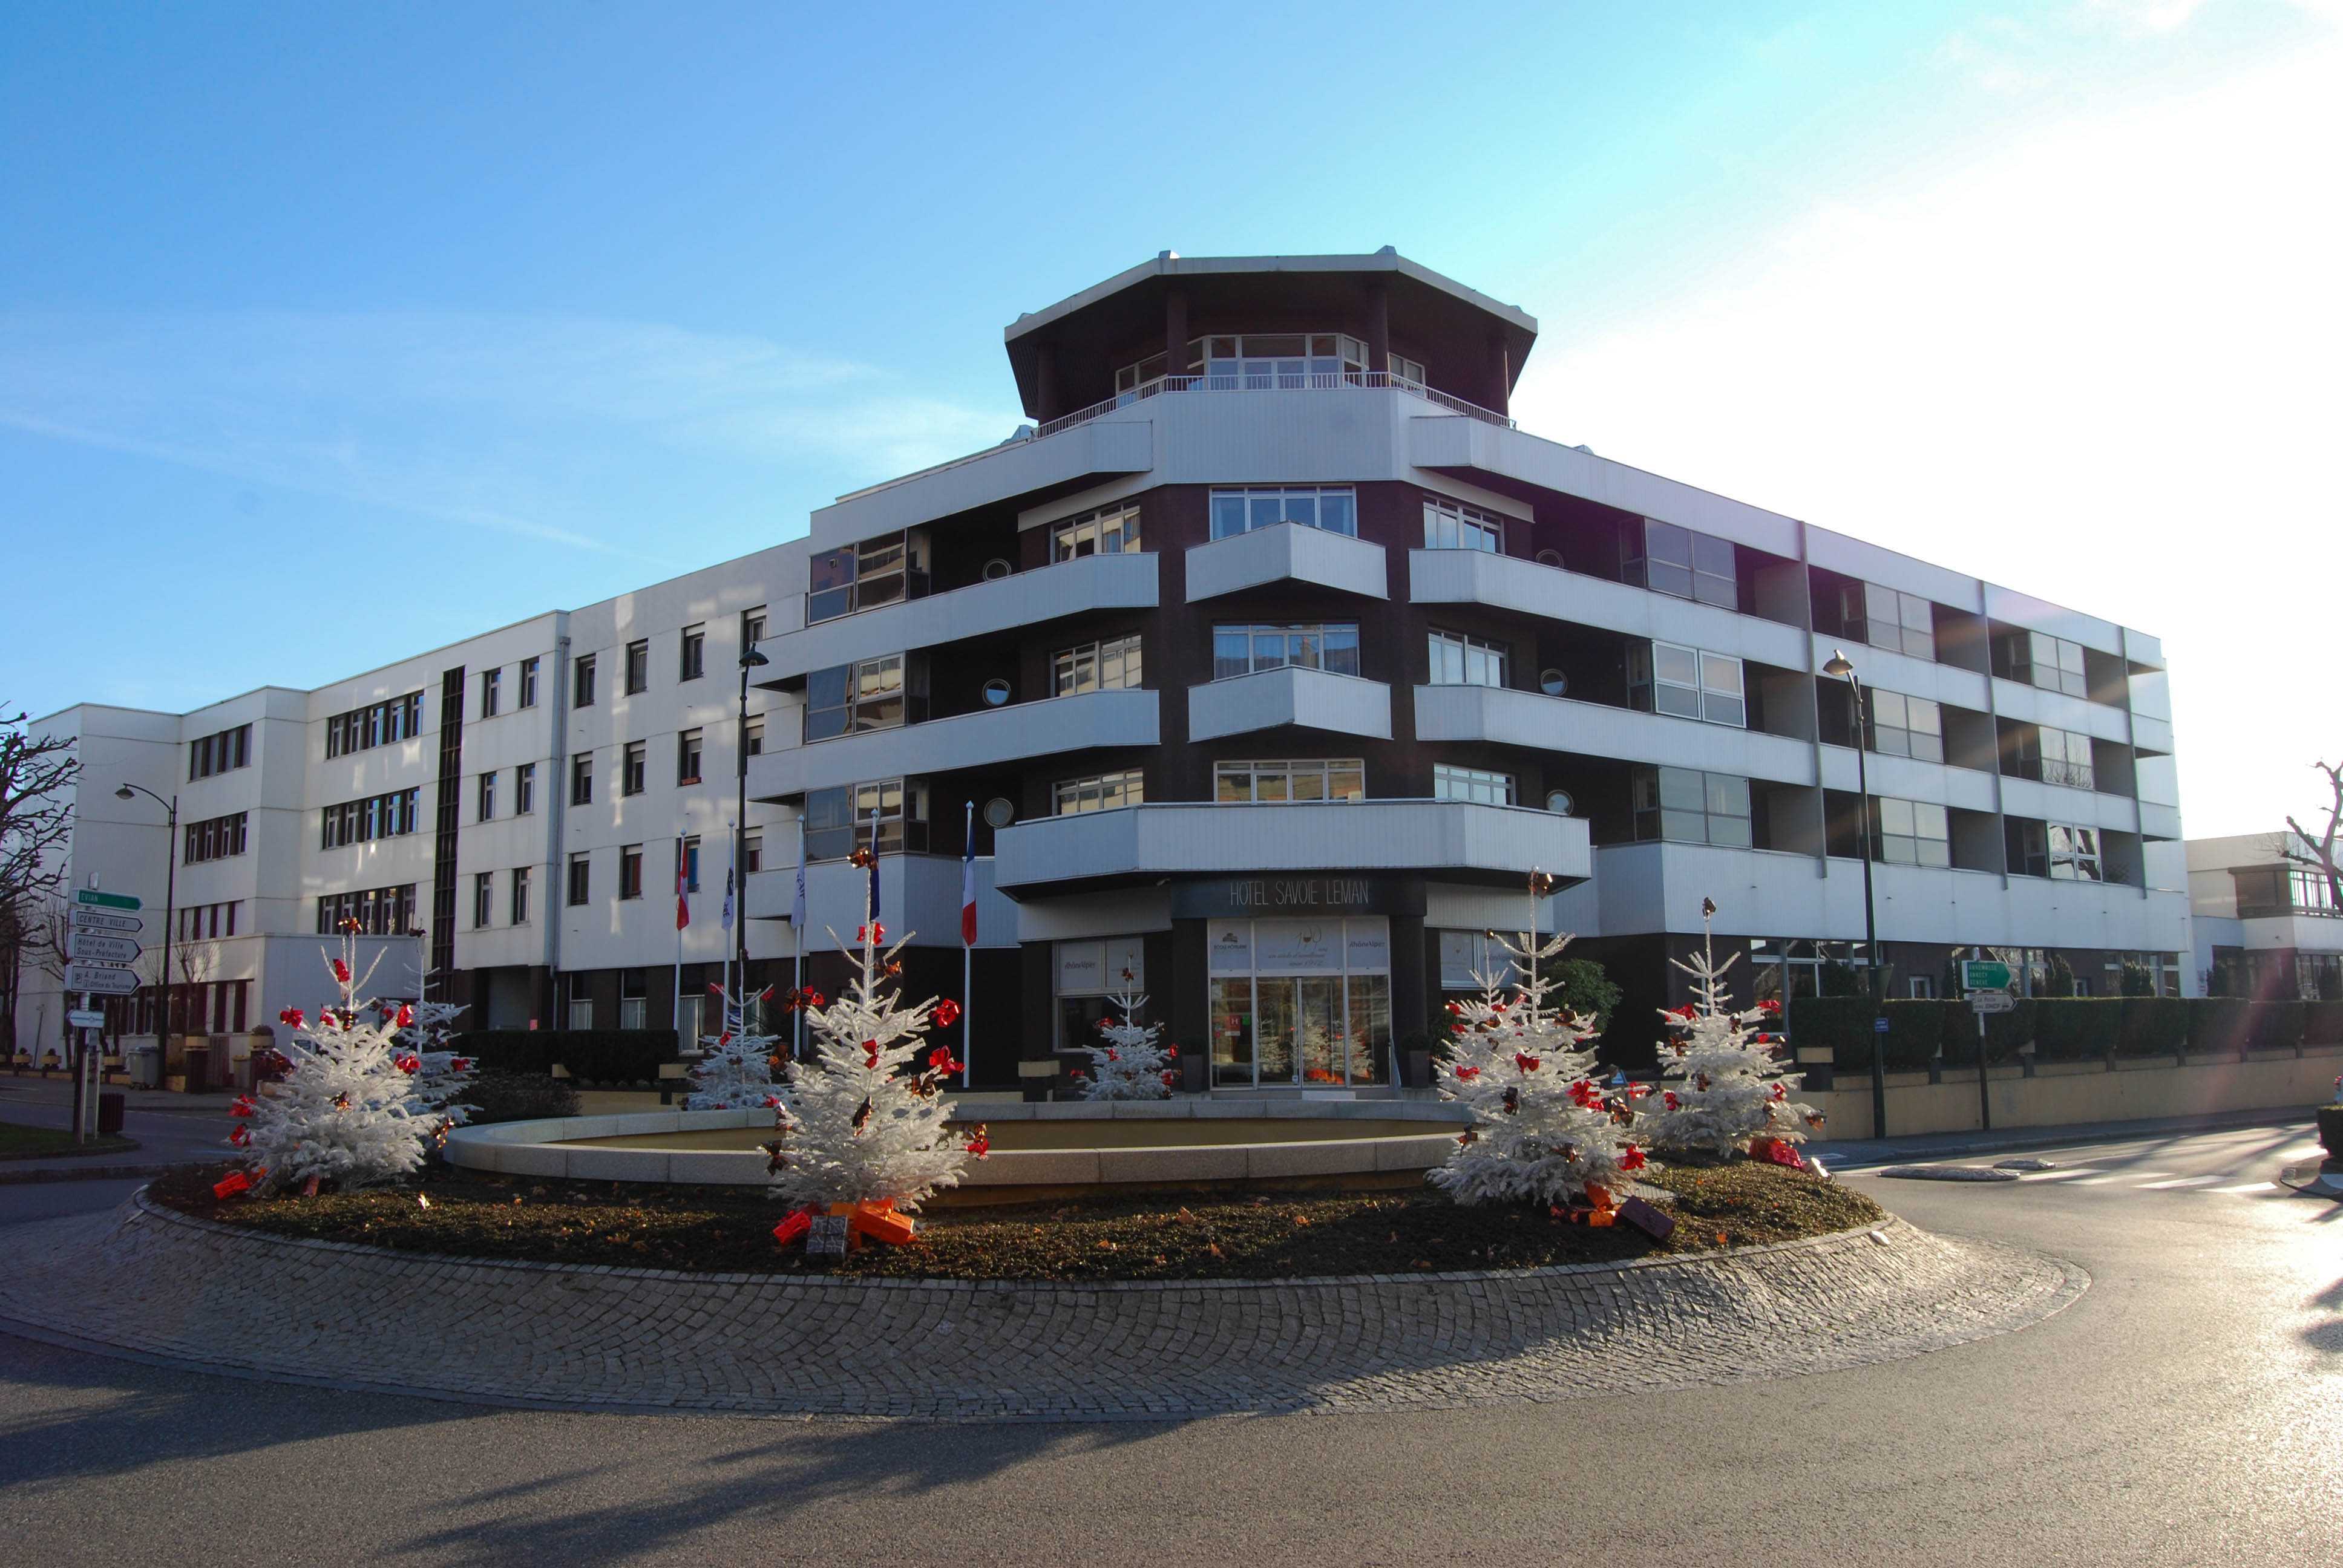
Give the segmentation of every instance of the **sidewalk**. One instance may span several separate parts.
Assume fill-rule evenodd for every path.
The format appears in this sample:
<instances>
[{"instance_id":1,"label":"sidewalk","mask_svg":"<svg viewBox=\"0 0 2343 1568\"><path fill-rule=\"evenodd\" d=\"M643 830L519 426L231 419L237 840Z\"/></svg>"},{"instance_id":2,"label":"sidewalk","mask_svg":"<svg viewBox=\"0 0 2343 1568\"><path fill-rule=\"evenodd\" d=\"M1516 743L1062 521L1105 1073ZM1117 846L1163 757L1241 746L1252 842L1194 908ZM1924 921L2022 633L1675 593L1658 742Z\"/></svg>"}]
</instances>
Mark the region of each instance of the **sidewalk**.
<instances>
[{"instance_id":1,"label":"sidewalk","mask_svg":"<svg viewBox=\"0 0 2343 1568\"><path fill-rule=\"evenodd\" d=\"M124 1133L140 1147L106 1155L61 1156L0 1162L0 1184L143 1176L179 1164L206 1162L226 1158L226 1108L233 1096L226 1092L192 1095L141 1089L108 1090L126 1096ZM0 1121L28 1126L65 1129L70 1125L73 1084L65 1079L0 1078Z\"/></svg>"},{"instance_id":2,"label":"sidewalk","mask_svg":"<svg viewBox=\"0 0 2343 1568\"><path fill-rule=\"evenodd\" d=\"M2184 1117L1960 1131L1875 1141L1815 1141L1803 1146L1833 1171L2020 1149L2087 1145L2240 1128L2308 1126L2314 1121L2309 1111L2265 1110Z\"/></svg>"}]
</instances>

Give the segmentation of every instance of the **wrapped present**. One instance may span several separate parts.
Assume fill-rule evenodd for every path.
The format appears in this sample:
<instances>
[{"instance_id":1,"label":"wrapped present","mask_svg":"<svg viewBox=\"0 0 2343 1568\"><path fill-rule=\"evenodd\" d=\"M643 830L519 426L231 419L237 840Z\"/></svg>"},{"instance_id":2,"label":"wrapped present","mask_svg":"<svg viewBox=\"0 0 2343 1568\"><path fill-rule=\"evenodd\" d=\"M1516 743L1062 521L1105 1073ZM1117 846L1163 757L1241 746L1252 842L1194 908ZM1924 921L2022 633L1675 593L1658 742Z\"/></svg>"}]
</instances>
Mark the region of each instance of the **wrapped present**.
<instances>
[{"instance_id":1,"label":"wrapped present","mask_svg":"<svg viewBox=\"0 0 2343 1568\"><path fill-rule=\"evenodd\" d=\"M1804 1159L1794 1146L1778 1139L1768 1137L1752 1139L1749 1150L1751 1159L1803 1172L1806 1168Z\"/></svg>"},{"instance_id":2,"label":"wrapped present","mask_svg":"<svg viewBox=\"0 0 2343 1568\"><path fill-rule=\"evenodd\" d=\"M895 1212L890 1201L880 1200L853 1205L850 1222L851 1231L859 1236L896 1245L907 1243L914 1238L916 1228L911 1218Z\"/></svg>"},{"instance_id":3,"label":"wrapped present","mask_svg":"<svg viewBox=\"0 0 2343 1568\"><path fill-rule=\"evenodd\" d=\"M232 1196L247 1191L251 1185L249 1178L243 1171L236 1171L214 1185L213 1190L216 1199L223 1201Z\"/></svg>"},{"instance_id":4,"label":"wrapped present","mask_svg":"<svg viewBox=\"0 0 2343 1568\"><path fill-rule=\"evenodd\" d=\"M1672 1233L1676 1222L1673 1216L1641 1198L1630 1197L1620 1204L1617 1212L1618 1218L1643 1231L1655 1241L1665 1241Z\"/></svg>"},{"instance_id":5,"label":"wrapped present","mask_svg":"<svg viewBox=\"0 0 2343 1568\"><path fill-rule=\"evenodd\" d=\"M801 1238L811 1229L812 1217L809 1211L801 1210L790 1213L774 1227L772 1233L776 1243L784 1246Z\"/></svg>"}]
</instances>

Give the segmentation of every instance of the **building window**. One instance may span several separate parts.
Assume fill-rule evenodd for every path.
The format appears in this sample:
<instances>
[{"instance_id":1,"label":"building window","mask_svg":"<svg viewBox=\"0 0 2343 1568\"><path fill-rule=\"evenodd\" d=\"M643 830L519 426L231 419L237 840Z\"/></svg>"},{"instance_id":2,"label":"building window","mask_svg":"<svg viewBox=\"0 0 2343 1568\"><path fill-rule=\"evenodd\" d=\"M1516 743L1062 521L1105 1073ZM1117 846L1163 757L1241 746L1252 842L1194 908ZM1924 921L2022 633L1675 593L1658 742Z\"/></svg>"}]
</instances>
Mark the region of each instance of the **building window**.
<instances>
[{"instance_id":1,"label":"building window","mask_svg":"<svg viewBox=\"0 0 2343 1568\"><path fill-rule=\"evenodd\" d=\"M680 849L683 890L688 892L698 892L700 889L700 839L695 836L683 839Z\"/></svg>"},{"instance_id":2,"label":"building window","mask_svg":"<svg viewBox=\"0 0 2343 1568\"><path fill-rule=\"evenodd\" d=\"M477 819L484 823L494 819L497 773L490 771L480 774L478 779L477 794Z\"/></svg>"},{"instance_id":3,"label":"building window","mask_svg":"<svg viewBox=\"0 0 2343 1568\"><path fill-rule=\"evenodd\" d=\"M1503 523L1497 517L1446 499L1426 498L1423 508L1425 549L1473 549L1495 554L1503 554Z\"/></svg>"},{"instance_id":4,"label":"building window","mask_svg":"<svg viewBox=\"0 0 2343 1568\"><path fill-rule=\"evenodd\" d=\"M1745 672L1741 659L1657 640L1629 645L1628 673L1630 703L1638 709L1745 729Z\"/></svg>"},{"instance_id":5,"label":"building window","mask_svg":"<svg viewBox=\"0 0 2343 1568\"><path fill-rule=\"evenodd\" d=\"M808 626L864 609L922 596L926 590L923 541L918 535L900 530L833 550L815 554L809 563L809 588L806 602L805 622Z\"/></svg>"},{"instance_id":6,"label":"building window","mask_svg":"<svg viewBox=\"0 0 2343 1568\"><path fill-rule=\"evenodd\" d=\"M1940 705L1932 700L1865 687L1864 695L1869 712L1868 749L1875 754L1904 757L1941 764L1945 759Z\"/></svg>"},{"instance_id":7,"label":"building window","mask_svg":"<svg viewBox=\"0 0 2343 1568\"><path fill-rule=\"evenodd\" d=\"M1950 865L1948 814L1945 806L1882 797L1872 801L1874 859L1888 863L1947 869Z\"/></svg>"},{"instance_id":8,"label":"building window","mask_svg":"<svg viewBox=\"0 0 2343 1568\"><path fill-rule=\"evenodd\" d=\"M1639 840L1664 840L1743 848L1753 846L1751 792L1747 779L1679 768L1644 766L1634 769L1632 779L1634 837Z\"/></svg>"},{"instance_id":9,"label":"building window","mask_svg":"<svg viewBox=\"0 0 2343 1568\"><path fill-rule=\"evenodd\" d=\"M246 724L198 739L189 743L189 779L194 780L242 768L249 765L250 725Z\"/></svg>"},{"instance_id":10,"label":"building window","mask_svg":"<svg viewBox=\"0 0 2343 1568\"><path fill-rule=\"evenodd\" d=\"M679 732L678 739L678 784L685 786L701 783L702 747L702 731L698 729Z\"/></svg>"},{"instance_id":11,"label":"building window","mask_svg":"<svg viewBox=\"0 0 2343 1568\"><path fill-rule=\"evenodd\" d=\"M517 766L515 772L516 777L514 810L517 817L533 814L537 765L533 762Z\"/></svg>"},{"instance_id":12,"label":"building window","mask_svg":"<svg viewBox=\"0 0 2343 1568\"><path fill-rule=\"evenodd\" d=\"M476 929L487 929L491 925L493 897L493 872L479 872L475 874L473 910L473 924Z\"/></svg>"},{"instance_id":13,"label":"building window","mask_svg":"<svg viewBox=\"0 0 2343 1568\"><path fill-rule=\"evenodd\" d=\"M1420 389L1426 387L1426 372L1423 363L1394 352L1388 355L1389 374L1393 380L1403 385Z\"/></svg>"},{"instance_id":14,"label":"building window","mask_svg":"<svg viewBox=\"0 0 2343 1568\"><path fill-rule=\"evenodd\" d=\"M801 823L808 861L847 859L857 846L870 845L874 819L878 828L878 847L880 853L923 852L929 848L926 782L894 779L808 791Z\"/></svg>"},{"instance_id":15,"label":"building window","mask_svg":"<svg viewBox=\"0 0 2343 1568\"><path fill-rule=\"evenodd\" d=\"M1848 582L1842 585L1841 602L1842 624L1850 635L1861 637L1871 646L1932 661L1936 658L1933 606L1928 598L1872 583Z\"/></svg>"},{"instance_id":16,"label":"building window","mask_svg":"<svg viewBox=\"0 0 2343 1568\"><path fill-rule=\"evenodd\" d=\"M596 656L590 654L578 657L574 663L573 706L580 709L595 705L596 700Z\"/></svg>"},{"instance_id":17,"label":"building window","mask_svg":"<svg viewBox=\"0 0 2343 1568\"><path fill-rule=\"evenodd\" d=\"M1738 606L1735 548L1726 540L1655 519L1644 518L1639 528L1631 527L1626 533L1623 577L1626 582L1661 592L1732 609Z\"/></svg>"},{"instance_id":18,"label":"building window","mask_svg":"<svg viewBox=\"0 0 2343 1568\"><path fill-rule=\"evenodd\" d=\"M327 756L330 758L414 738L421 733L422 695L419 691L335 716L327 720Z\"/></svg>"},{"instance_id":19,"label":"building window","mask_svg":"<svg viewBox=\"0 0 2343 1568\"><path fill-rule=\"evenodd\" d=\"M1383 918L1212 920L1207 923L1210 1044L1214 1082L1226 1085L1382 1083L1389 1081L1391 1064L1390 930Z\"/></svg>"},{"instance_id":20,"label":"building window","mask_svg":"<svg viewBox=\"0 0 2343 1568\"><path fill-rule=\"evenodd\" d=\"M1051 562L1079 560L1085 556L1112 556L1137 555L1140 549L1138 502L1122 502L1050 524L1050 558Z\"/></svg>"},{"instance_id":21,"label":"building window","mask_svg":"<svg viewBox=\"0 0 2343 1568\"><path fill-rule=\"evenodd\" d=\"M624 692L628 695L640 694L647 690L649 646L647 639L628 643L624 655Z\"/></svg>"},{"instance_id":22,"label":"building window","mask_svg":"<svg viewBox=\"0 0 2343 1568\"><path fill-rule=\"evenodd\" d=\"M1323 669L1330 673L1356 677L1360 672L1359 628L1357 623L1264 623L1214 626L1214 680L1287 667Z\"/></svg>"},{"instance_id":23,"label":"building window","mask_svg":"<svg viewBox=\"0 0 2343 1568\"><path fill-rule=\"evenodd\" d=\"M1220 539L1282 523L1291 523L1354 538L1357 532L1356 493L1350 487L1287 487L1214 489L1210 498L1212 538Z\"/></svg>"},{"instance_id":24,"label":"building window","mask_svg":"<svg viewBox=\"0 0 2343 1568\"><path fill-rule=\"evenodd\" d=\"M746 754L752 757L762 755L765 729L763 719L759 718L749 719L745 726L744 736Z\"/></svg>"},{"instance_id":25,"label":"building window","mask_svg":"<svg viewBox=\"0 0 2343 1568\"><path fill-rule=\"evenodd\" d=\"M573 907L586 905L588 900L590 887L590 855L587 852L574 852L569 858L568 864L568 903Z\"/></svg>"},{"instance_id":26,"label":"building window","mask_svg":"<svg viewBox=\"0 0 2343 1568\"><path fill-rule=\"evenodd\" d=\"M576 974L568 977L568 1027L573 1030L591 1030L594 1025L594 1010L588 975Z\"/></svg>"},{"instance_id":27,"label":"building window","mask_svg":"<svg viewBox=\"0 0 2343 1568\"><path fill-rule=\"evenodd\" d=\"M419 787L327 807L321 812L322 825L321 848L327 849L413 833L419 828Z\"/></svg>"},{"instance_id":28,"label":"building window","mask_svg":"<svg viewBox=\"0 0 2343 1568\"><path fill-rule=\"evenodd\" d=\"M501 668L486 669L480 673L479 712L482 719L497 716L499 710Z\"/></svg>"},{"instance_id":29,"label":"building window","mask_svg":"<svg viewBox=\"0 0 2343 1568\"><path fill-rule=\"evenodd\" d=\"M642 895L642 845L622 846L620 852L618 898L623 900L640 899Z\"/></svg>"},{"instance_id":30,"label":"building window","mask_svg":"<svg viewBox=\"0 0 2343 1568\"><path fill-rule=\"evenodd\" d=\"M2019 850L2014 869L2026 875L2055 879L2104 881L2106 878L2098 830L2094 828L2021 819L2015 821Z\"/></svg>"},{"instance_id":31,"label":"building window","mask_svg":"<svg viewBox=\"0 0 2343 1568\"><path fill-rule=\"evenodd\" d=\"M1246 390L1322 388L1353 384L1365 368L1367 357L1364 343L1343 334L1252 334L1200 338L1190 345L1190 365L1200 365L1206 387L1214 390Z\"/></svg>"},{"instance_id":32,"label":"building window","mask_svg":"<svg viewBox=\"0 0 2343 1568\"><path fill-rule=\"evenodd\" d=\"M761 869L761 833L752 832L742 835L741 867L743 875L754 873Z\"/></svg>"},{"instance_id":33,"label":"building window","mask_svg":"<svg viewBox=\"0 0 2343 1568\"><path fill-rule=\"evenodd\" d=\"M530 867L514 868L510 873L509 923L516 926L527 925L530 916Z\"/></svg>"},{"instance_id":34,"label":"building window","mask_svg":"<svg viewBox=\"0 0 2343 1568\"><path fill-rule=\"evenodd\" d=\"M627 970L620 972L618 1027L623 1030L639 1030L647 1028L647 973L641 970Z\"/></svg>"},{"instance_id":35,"label":"building window","mask_svg":"<svg viewBox=\"0 0 2343 1568\"><path fill-rule=\"evenodd\" d=\"M1061 816L1090 811L1111 809L1144 802L1143 770L1131 769L1058 782L1054 790L1054 812Z\"/></svg>"},{"instance_id":36,"label":"building window","mask_svg":"<svg viewBox=\"0 0 2343 1568\"><path fill-rule=\"evenodd\" d=\"M623 745L621 759L621 794L629 797L643 793L647 787L647 742L634 741Z\"/></svg>"},{"instance_id":37,"label":"building window","mask_svg":"<svg viewBox=\"0 0 2343 1568\"><path fill-rule=\"evenodd\" d=\"M417 885L407 885L320 896L317 901L317 930L318 935L337 934L345 920L355 920L362 932L377 936L403 934L413 930Z\"/></svg>"},{"instance_id":38,"label":"building window","mask_svg":"<svg viewBox=\"0 0 2343 1568\"><path fill-rule=\"evenodd\" d=\"M705 625L684 628L680 633L679 681L688 681L700 678L704 674Z\"/></svg>"},{"instance_id":39,"label":"building window","mask_svg":"<svg viewBox=\"0 0 2343 1568\"><path fill-rule=\"evenodd\" d=\"M573 807L591 804L593 793L593 755L589 752L578 754L572 760L569 802Z\"/></svg>"},{"instance_id":40,"label":"building window","mask_svg":"<svg viewBox=\"0 0 2343 1568\"><path fill-rule=\"evenodd\" d=\"M2077 643L2036 632L2012 630L2002 633L1995 641L1995 673L2006 678L2026 682L2039 689L2087 699L2090 697L2084 650Z\"/></svg>"},{"instance_id":41,"label":"building window","mask_svg":"<svg viewBox=\"0 0 2343 1568\"><path fill-rule=\"evenodd\" d=\"M744 652L764 640L767 635L768 614L765 607L760 606L743 612L741 618L740 638L742 648Z\"/></svg>"},{"instance_id":42,"label":"building window","mask_svg":"<svg viewBox=\"0 0 2343 1568\"><path fill-rule=\"evenodd\" d=\"M848 734L894 728L907 723L906 660L900 653L813 672L809 678L804 720L804 739L808 743Z\"/></svg>"},{"instance_id":43,"label":"building window","mask_svg":"<svg viewBox=\"0 0 2343 1568\"><path fill-rule=\"evenodd\" d=\"M1215 800L1220 803L1290 803L1363 799L1363 761L1358 759L1321 759L1228 760L1215 763Z\"/></svg>"},{"instance_id":44,"label":"building window","mask_svg":"<svg viewBox=\"0 0 2343 1568\"><path fill-rule=\"evenodd\" d=\"M518 707L524 709L535 707L538 701L540 662L538 658L533 657L521 661L519 668Z\"/></svg>"},{"instance_id":45,"label":"building window","mask_svg":"<svg viewBox=\"0 0 2343 1568\"><path fill-rule=\"evenodd\" d=\"M1098 690L1139 689L1141 684L1141 638L1135 635L1057 652L1054 658L1054 693L1060 697Z\"/></svg>"},{"instance_id":46,"label":"building window","mask_svg":"<svg viewBox=\"0 0 2343 1568\"><path fill-rule=\"evenodd\" d=\"M2018 729L2017 739L2021 776L2033 778L2045 784L2085 789L2097 788L2092 740L2088 736L2050 727L2037 726Z\"/></svg>"},{"instance_id":47,"label":"building window","mask_svg":"<svg viewBox=\"0 0 2343 1568\"><path fill-rule=\"evenodd\" d=\"M1514 803L1514 780L1511 774L1435 763L1433 770L1433 799L1439 800L1463 801L1507 807Z\"/></svg>"},{"instance_id":48,"label":"building window","mask_svg":"<svg viewBox=\"0 0 2343 1568\"><path fill-rule=\"evenodd\" d=\"M1429 681L1431 685L1465 685L1502 688L1507 684L1507 652L1503 646L1459 634L1434 631L1428 634Z\"/></svg>"}]
</instances>

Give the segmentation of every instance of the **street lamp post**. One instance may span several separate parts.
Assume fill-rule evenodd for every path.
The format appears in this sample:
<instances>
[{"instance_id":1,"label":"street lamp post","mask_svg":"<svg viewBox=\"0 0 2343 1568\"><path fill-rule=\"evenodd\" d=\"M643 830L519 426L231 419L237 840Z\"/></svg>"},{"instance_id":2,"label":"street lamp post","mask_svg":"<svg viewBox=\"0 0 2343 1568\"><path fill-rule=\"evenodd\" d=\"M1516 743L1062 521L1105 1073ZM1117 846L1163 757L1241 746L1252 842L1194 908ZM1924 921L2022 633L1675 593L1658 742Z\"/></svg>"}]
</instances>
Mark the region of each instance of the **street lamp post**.
<instances>
[{"instance_id":1,"label":"street lamp post","mask_svg":"<svg viewBox=\"0 0 2343 1568\"><path fill-rule=\"evenodd\" d=\"M745 834L746 796L748 769L747 703L750 669L770 662L753 644L748 644L740 654L737 738L736 819L731 860L735 900L734 910L739 993L743 1002L742 1028L748 1027L746 999L749 993L746 910Z\"/></svg>"},{"instance_id":2,"label":"street lamp post","mask_svg":"<svg viewBox=\"0 0 2343 1568\"><path fill-rule=\"evenodd\" d=\"M1871 1024L1873 1046L1871 1059L1873 1137L1885 1136L1885 1109L1880 980L1883 971L1876 933L1869 822L1870 809L1867 782L1866 734L1862 686L1853 664L1836 648L1823 672L1847 680L1854 706L1858 773L1858 823L1865 925L1866 989L1873 1003Z\"/></svg>"},{"instance_id":3,"label":"street lamp post","mask_svg":"<svg viewBox=\"0 0 2343 1568\"><path fill-rule=\"evenodd\" d=\"M136 794L145 794L166 808L166 903L159 977L161 992L156 1028L156 1064L158 1081L167 1058L167 1036L170 1019L172 989L170 963L175 924L175 892L176 865L179 851L176 820L178 809L176 794L167 800L146 788L125 782L116 791L116 798L126 801L134 799Z\"/></svg>"}]
</instances>

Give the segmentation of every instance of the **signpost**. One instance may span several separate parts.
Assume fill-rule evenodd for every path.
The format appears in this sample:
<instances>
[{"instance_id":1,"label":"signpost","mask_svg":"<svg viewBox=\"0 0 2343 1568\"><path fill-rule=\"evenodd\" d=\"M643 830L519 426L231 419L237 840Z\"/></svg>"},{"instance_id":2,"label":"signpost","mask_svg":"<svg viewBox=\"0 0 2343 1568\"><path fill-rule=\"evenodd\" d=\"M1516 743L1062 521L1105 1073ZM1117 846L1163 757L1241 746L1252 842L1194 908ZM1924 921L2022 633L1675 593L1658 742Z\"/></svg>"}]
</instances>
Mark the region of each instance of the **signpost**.
<instances>
[{"instance_id":1,"label":"signpost","mask_svg":"<svg viewBox=\"0 0 2343 1568\"><path fill-rule=\"evenodd\" d=\"M93 890L75 890L74 899L75 906L81 908L94 908L126 911L136 911L142 908L142 901L135 896L102 892Z\"/></svg>"},{"instance_id":2,"label":"signpost","mask_svg":"<svg viewBox=\"0 0 2343 1568\"><path fill-rule=\"evenodd\" d=\"M2007 1013L2014 1010L2016 999L2005 990L1981 990L1969 993L1968 1001L1974 1012L1979 1016L1981 1030L1983 1016Z\"/></svg>"},{"instance_id":3,"label":"signpost","mask_svg":"<svg viewBox=\"0 0 2343 1568\"><path fill-rule=\"evenodd\" d=\"M2014 1010L2016 1000L2010 990L2013 978L2009 964L2002 960L1969 960L1961 962L1961 981L1976 1020L1980 1118L1984 1130L1991 1131L1986 1020L1990 1015L2006 1014Z\"/></svg>"},{"instance_id":4,"label":"signpost","mask_svg":"<svg viewBox=\"0 0 2343 1568\"><path fill-rule=\"evenodd\" d=\"M81 888L74 890L71 918L73 951L65 978L66 990L81 992L81 1009L68 1014L67 1022L78 1033L74 1116L75 1141L88 1141L96 1137L98 1117L98 1055L87 1031L103 1027L104 1015L90 1005L95 995L129 996L140 987L136 972L126 966L139 957L140 946L134 939L143 929L140 898Z\"/></svg>"},{"instance_id":5,"label":"signpost","mask_svg":"<svg viewBox=\"0 0 2343 1568\"><path fill-rule=\"evenodd\" d=\"M68 990L83 992L85 999L90 995L126 996L135 993L140 985L137 977L132 970L105 963L75 960L68 963L65 986Z\"/></svg>"},{"instance_id":6,"label":"signpost","mask_svg":"<svg viewBox=\"0 0 2343 1568\"><path fill-rule=\"evenodd\" d=\"M72 934L71 958L75 960L129 966L135 962L144 950L139 942L130 936L88 931L76 931Z\"/></svg>"},{"instance_id":7,"label":"signpost","mask_svg":"<svg viewBox=\"0 0 2343 1568\"><path fill-rule=\"evenodd\" d=\"M1964 990L2008 990L2012 980L2010 966L2003 960L1963 960L1961 983Z\"/></svg>"},{"instance_id":8,"label":"signpost","mask_svg":"<svg viewBox=\"0 0 2343 1568\"><path fill-rule=\"evenodd\" d=\"M80 1029L102 1027L105 1021L103 1013L96 1010L74 1010L66 1013L66 1022L71 1027Z\"/></svg>"}]
</instances>

